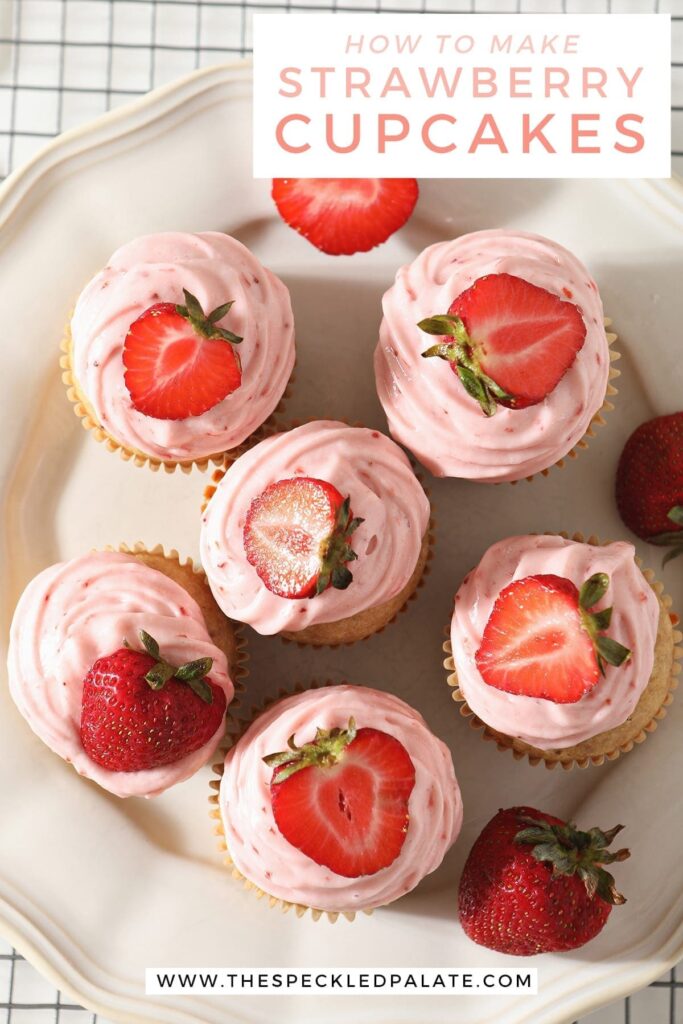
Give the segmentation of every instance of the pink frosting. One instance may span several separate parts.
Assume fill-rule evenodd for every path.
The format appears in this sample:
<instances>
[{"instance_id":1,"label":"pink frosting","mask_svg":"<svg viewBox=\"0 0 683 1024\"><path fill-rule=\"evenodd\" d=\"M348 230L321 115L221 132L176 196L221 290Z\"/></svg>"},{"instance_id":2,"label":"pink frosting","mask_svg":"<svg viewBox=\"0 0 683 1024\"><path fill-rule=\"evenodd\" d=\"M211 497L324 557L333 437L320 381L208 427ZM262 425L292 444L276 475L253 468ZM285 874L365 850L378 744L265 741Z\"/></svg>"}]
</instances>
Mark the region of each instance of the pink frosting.
<instances>
[{"instance_id":1,"label":"pink frosting","mask_svg":"<svg viewBox=\"0 0 683 1024\"><path fill-rule=\"evenodd\" d=\"M80 386L105 430L121 443L161 459L193 459L231 449L247 438L275 410L289 379L295 359L293 317L287 287L243 245L226 234L214 232L195 234L170 232L142 237L117 249L107 266L88 283L77 302L71 325L73 344L73 369ZM239 348L243 374L240 388L205 413L182 420L161 420L142 414L134 408L124 382L123 346L130 324L148 308L161 301L184 304L183 287L196 296L206 312L232 299L235 305L219 324L244 338Z\"/></svg>"},{"instance_id":2,"label":"pink frosting","mask_svg":"<svg viewBox=\"0 0 683 1024\"><path fill-rule=\"evenodd\" d=\"M473 712L494 729L542 749L569 747L622 724L633 711L652 673L659 616L659 601L635 561L635 548L625 541L597 547L553 536L519 536L502 540L488 549L478 566L466 577L457 594L451 626L451 641L460 689ZM510 694L484 683L474 660L494 604L501 590L514 580L537 574L553 574L571 580L578 587L597 571L609 574L611 587L597 608L614 607L608 635L630 649L633 656L620 667L606 666L605 677L577 703L560 704L548 700Z\"/></svg>"},{"instance_id":3,"label":"pink frosting","mask_svg":"<svg viewBox=\"0 0 683 1024\"><path fill-rule=\"evenodd\" d=\"M605 397L610 361L598 288L581 262L557 243L536 235L508 230L486 230L429 246L410 264L401 268L383 300L384 314L375 359L376 386L393 436L408 447L435 476L462 477L482 482L511 481L539 472L567 454L584 434ZM423 359L421 354L432 342L416 325L427 316L446 313L454 299L485 274L510 273L573 302L581 309L587 330L585 343L565 377L543 402L518 411L499 407L493 417L484 416L477 402L468 395L448 364L441 359Z\"/></svg>"},{"instance_id":4,"label":"pink frosting","mask_svg":"<svg viewBox=\"0 0 683 1024\"><path fill-rule=\"evenodd\" d=\"M341 685L312 690L281 700L260 715L227 755L220 791L220 806L229 853L239 871L263 890L279 898L324 910L341 911L368 909L391 902L413 889L422 878L436 869L460 832L463 810L449 748L432 734L421 716L399 698L387 693L359 686ZM353 715L358 727L372 727L389 733L403 744L415 767L415 784L409 802L409 826L401 852L392 864L376 873L355 878L343 877L320 865L293 846L279 832L272 812L269 787L272 771L262 760L265 755L286 749L289 737L295 733L298 744L313 740L317 726L326 729L345 726Z\"/></svg>"},{"instance_id":5,"label":"pink frosting","mask_svg":"<svg viewBox=\"0 0 683 1024\"><path fill-rule=\"evenodd\" d=\"M84 678L96 660L121 648L124 638L135 644L140 628L146 629L159 643L162 653L173 663L180 664L202 656L214 659L210 679L223 688L229 704L234 692L225 654L211 642L200 607L180 585L161 572L148 567L132 555L109 552L93 552L44 570L28 584L17 606L12 622L8 660L10 692L19 710L38 737L82 774L117 796L154 796L195 773L213 754L224 732L223 724L203 747L171 765L137 772L112 772L94 763L83 750L80 739L81 702Z\"/></svg>"},{"instance_id":6,"label":"pink frosting","mask_svg":"<svg viewBox=\"0 0 683 1024\"><path fill-rule=\"evenodd\" d=\"M238 459L221 481L203 517L201 537L201 560L216 600L227 616L248 623L262 635L301 629L311 624L337 621L392 599L406 586L416 566L430 514L429 502L406 457L397 445L380 432L332 421L316 421L264 440ZM273 482L296 476L307 476L325 480L350 497L353 514L365 520L352 539L359 560L352 563L353 581L346 590L330 589L313 599L291 600L270 593L247 560L243 542L244 523L251 501Z\"/></svg>"}]
</instances>

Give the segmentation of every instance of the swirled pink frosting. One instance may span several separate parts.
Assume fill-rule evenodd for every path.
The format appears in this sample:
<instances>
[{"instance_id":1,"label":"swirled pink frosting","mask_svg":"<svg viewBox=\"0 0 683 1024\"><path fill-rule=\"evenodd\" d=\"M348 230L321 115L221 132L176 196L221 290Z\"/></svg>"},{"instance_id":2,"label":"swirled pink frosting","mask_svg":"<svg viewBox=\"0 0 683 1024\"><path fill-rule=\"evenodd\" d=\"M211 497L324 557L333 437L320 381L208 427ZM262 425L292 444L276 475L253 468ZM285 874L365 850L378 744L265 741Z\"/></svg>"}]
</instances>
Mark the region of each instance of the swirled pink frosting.
<instances>
[{"instance_id":1,"label":"swirled pink frosting","mask_svg":"<svg viewBox=\"0 0 683 1024\"><path fill-rule=\"evenodd\" d=\"M224 732L223 724L202 748L172 764L137 772L112 772L98 765L84 752L80 739L81 702L84 678L97 659L120 649L125 638L135 646L140 628L146 629L159 643L162 654L173 663L180 664L199 657L212 657L211 679L224 690L229 704L234 692L225 654L211 642L199 605L178 583L129 554L95 551L44 570L28 584L18 604L12 621L8 661L10 692L18 708L36 735L62 758L72 763L77 771L117 796L154 796L195 773L214 752Z\"/></svg>"},{"instance_id":2,"label":"swirled pink frosting","mask_svg":"<svg viewBox=\"0 0 683 1024\"><path fill-rule=\"evenodd\" d=\"M635 548L626 541L601 546L579 543L556 536L519 536L502 540L488 549L478 566L467 576L457 593L451 625L451 640L460 690L474 713L494 729L542 749L569 747L622 724L632 713L652 673L659 616L659 601L635 561ZM514 580L537 574L553 574L570 580L578 587L596 572L608 573L611 585L598 608L614 607L608 635L631 650L631 658L620 667L606 666L604 678L578 702L565 705L542 699L510 694L485 683L476 666L475 656L499 592Z\"/></svg>"},{"instance_id":3,"label":"swirled pink frosting","mask_svg":"<svg viewBox=\"0 0 683 1024\"><path fill-rule=\"evenodd\" d=\"M270 416L281 398L293 368L295 356L293 318L288 291L280 279L264 267L244 245L226 234L215 232L193 234L169 232L141 237L119 248L104 269L89 282L78 299L71 325L73 348L73 372L104 429L120 443L160 459L193 459L228 450L241 443ZM162 420L139 413L133 406L124 382L123 347L130 324L150 307L160 302L184 303L183 288L194 294L207 312L232 299L234 306L219 324L244 338L238 349L243 367L240 387L206 413L182 420Z\"/></svg>"},{"instance_id":4,"label":"swirled pink frosting","mask_svg":"<svg viewBox=\"0 0 683 1024\"><path fill-rule=\"evenodd\" d=\"M407 584L415 568L430 515L430 504L404 453L394 442L379 432L334 421L315 421L263 440L237 460L222 479L204 514L201 535L201 560L215 598L226 615L249 624L261 634L298 630L312 624L337 621L394 598ZM346 590L329 589L313 599L291 600L270 593L247 560L243 542L244 523L251 501L273 482L296 476L306 476L325 480L351 499L352 514L365 519L352 538L358 560L352 563L353 581Z\"/></svg>"},{"instance_id":5,"label":"swirled pink frosting","mask_svg":"<svg viewBox=\"0 0 683 1024\"><path fill-rule=\"evenodd\" d=\"M435 476L461 477L483 482L510 481L529 476L555 463L574 447L603 403L608 380L609 354L604 327L602 303L596 285L582 263L562 246L541 236L509 230L486 230L427 247L412 263L401 268L383 300L383 318L375 359L376 385L393 436L408 447ZM469 396L448 364L439 358L423 359L420 353L430 346L429 338L415 326L426 316L446 313L454 299L484 275L503 273L515 275L577 304L587 327L586 340L570 369L543 402L517 411L499 406L494 416L486 418L476 401Z\"/></svg>"},{"instance_id":6,"label":"swirled pink frosting","mask_svg":"<svg viewBox=\"0 0 683 1024\"><path fill-rule=\"evenodd\" d=\"M259 715L226 757L219 798L221 814L229 853L239 871L263 890L279 898L323 910L342 911L369 909L391 902L413 889L422 878L436 869L459 834L464 811L449 749L431 733L421 715L394 695L363 687L344 684L312 690L282 699ZM288 842L278 830L272 811L269 788L273 770L263 763L263 756L286 749L289 737L295 734L298 744L313 740L316 728L345 727L352 716L358 727L371 727L389 733L403 744L415 767L415 784L409 802L409 826L401 852L392 864L371 875L354 878L343 877L314 861Z\"/></svg>"}]
</instances>

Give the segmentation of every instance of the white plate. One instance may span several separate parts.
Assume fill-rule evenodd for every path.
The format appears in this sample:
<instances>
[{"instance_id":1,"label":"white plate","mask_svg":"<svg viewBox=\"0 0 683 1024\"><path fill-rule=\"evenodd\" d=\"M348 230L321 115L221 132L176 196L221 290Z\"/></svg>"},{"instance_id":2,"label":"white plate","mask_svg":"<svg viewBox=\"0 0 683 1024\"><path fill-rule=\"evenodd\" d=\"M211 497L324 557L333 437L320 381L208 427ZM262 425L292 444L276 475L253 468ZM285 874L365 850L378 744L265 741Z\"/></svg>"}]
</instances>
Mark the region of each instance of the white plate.
<instances>
[{"instance_id":1,"label":"white plate","mask_svg":"<svg viewBox=\"0 0 683 1024\"><path fill-rule=\"evenodd\" d=\"M3 641L16 598L32 574L55 561L118 540L160 542L196 556L202 475L156 475L122 462L83 434L65 398L56 365L60 329L81 286L119 244L140 233L166 229L222 229L237 235L286 281L292 291L300 357L289 414L338 416L385 428L370 367L380 316L380 297L398 267L428 243L471 229L509 225L549 234L582 255L598 280L624 352L618 409L578 461L530 485L487 487L451 480L431 483L437 517L439 554L426 587L399 623L366 643L335 651L307 651L251 636L253 700L299 679L344 678L393 690L419 708L452 750L466 805L463 834L441 868L408 897L372 916L333 925L281 915L234 883L221 865L207 815L209 769L157 800L120 802L78 776L34 738L2 688L0 696L0 931L72 997L119 1020L202 1024L235 1021L343 1022L443 1022L518 1024L564 1022L650 982L683 954L679 796L683 750L676 731L683 723L681 699L646 744L611 766L566 774L515 762L481 740L459 716L445 683L440 646L454 588L489 543L507 534L544 529L595 532L605 539L624 534L612 500L614 465L623 442L638 421L683 406L679 319L683 199L678 185L599 182L426 182L415 217L401 233L372 254L336 259L322 256L277 220L267 185L250 174L250 70L241 65L202 71L58 140L6 183L0 197L4 396L1 405ZM519 802L577 818L582 825L626 823L633 858L618 868L619 883L629 898L597 940L573 955L539 957L540 993L537 998L370 998L314 1000L298 997L145 999L142 989L144 965L504 965L507 959L469 943L458 927L455 909L459 869L476 834L497 808ZM683 606L680 563L672 563L663 576L679 607ZM640 552L657 568L659 553L647 547Z\"/></svg>"}]
</instances>

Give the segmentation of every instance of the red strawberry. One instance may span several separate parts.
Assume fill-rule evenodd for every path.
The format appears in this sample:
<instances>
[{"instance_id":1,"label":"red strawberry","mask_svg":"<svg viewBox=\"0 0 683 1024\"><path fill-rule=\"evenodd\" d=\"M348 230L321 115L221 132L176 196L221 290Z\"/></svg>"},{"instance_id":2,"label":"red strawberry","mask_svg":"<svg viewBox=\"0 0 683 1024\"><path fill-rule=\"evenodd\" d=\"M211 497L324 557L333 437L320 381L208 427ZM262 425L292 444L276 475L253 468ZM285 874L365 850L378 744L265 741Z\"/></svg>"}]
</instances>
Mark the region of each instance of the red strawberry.
<instances>
[{"instance_id":1,"label":"red strawberry","mask_svg":"<svg viewBox=\"0 0 683 1024\"><path fill-rule=\"evenodd\" d=\"M469 394L477 400L486 415L494 415L497 403L518 409L542 402L555 388L573 363L585 340L586 328L579 307L520 278L509 274L491 274L478 279L452 303L447 315L430 317L420 322L417 326L428 334L446 336L443 341L422 353L426 357L437 356L447 360Z\"/></svg>"},{"instance_id":2,"label":"red strawberry","mask_svg":"<svg viewBox=\"0 0 683 1024\"><path fill-rule=\"evenodd\" d=\"M665 563L683 552L683 411L653 419L640 425L627 441L619 461L616 480L616 502L623 521L637 536L654 544L670 548L663 559Z\"/></svg>"},{"instance_id":3,"label":"red strawberry","mask_svg":"<svg viewBox=\"0 0 683 1024\"><path fill-rule=\"evenodd\" d=\"M629 650L603 633L611 623L612 608L591 612L605 595L609 586L609 575L598 572L584 583L579 592L572 581L553 575L535 575L514 581L500 592L487 623L475 659L479 671L486 684L506 692L563 703L576 703L597 684L604 671L604 661L618 667L630 656Z\"/></svg>"},{"instance_id":4,"label":"red strawberry","mask_svg":"<svg viewBox=\"0 0 683 1024\"><path fill-rule=\"evenodd\" d=\"M357 557L350 545L350 538L363 520L352 516L349 498L344 499L339 491L328 482L306 477L299 477L274 482L252 501L247 514L244 530L244 545L248 560L268 589L278 596L291 599L310 598L322 593L330 586L346 590L353 578L346 564Z\"/></svg>"},{"instance_id":5,"label":"red strawberry","mask_svg":"<svg viewBox=\"0 0 683 1024\"><path fill-rule=\"evenodd\" d=\"M401 851L409 825L408 803L415 781L414 765L403 745L391 735L373 728L356 729L354 720L350 718L347 729L318 730L313 741L298 748L293 735L289 741L289 750L264 757L266 764L274 768L270 786L273 813L278 828L287 841L316 862L339 875L353 878L374 873L391 864Z\"/></svg>"},{"instance_id":6,"label":"red strawberry","mask_svg":"<svg viewBox=\"0 0 683 1024\"><path fill-rule=\"evenodd\" d=\"M220 728L226 708L226 697L223 689L206 677L212 666L212 658L203 658L175 668L162 659L157 642L142 629L140 639L145 651L136 651L127 646L97 660L84 680L80 731L84 750L93 761L111 771L129 772L150 769L175 762L203 746Z\"/></svg>"},{"instance_id":7,"label":"red strawberry","mask_svg":"<svg viewBox=\"0 0 683 1024\"><path fill-rule=\"evenodd\" d=\"M123 358L125 369L125 383L133 405L139 412L158 419L179 420L200 415L215 406L241 385L241 367L239 357L234 347L242 338L216 325L225 317L234 303L228 302L206 315L195 297L184 289L185 306L162 302L149 308L131 324L124 343Z\"/></svg>"},{"instance_id":8,"label":"red strawberry","mask_svg":"<svg viewBox=\"0 0 683 1024\"><path fill-rule=\"evenodd\" d=\"M528 807L513 807L497 813L477 838L466 861L459 887L459 915L464 932L475 942L501 953L524 956L579 948L596 936L604 927L613 905L624 904L625 898L616 891L613 877L602 865L625 860L630 854L626 848L612 854L607 848L624 826L619 825L605 833L595 827L587 832L578 831L575 825Z\"/></svg>"},{"instance_id":9,"label":"red strawberry","mask_svg":"<svg viewBox=\"0 0 683 1024\"><path fill-rule=\"evenodd\" d=\"M418 197L418 185L416 179L388 179L376 178L362 179L286 178L273 180L272 196L283 220L323 252L333 255L365 252L384 242L408 220L412 213Z\"/></svg>"}]
</instances>

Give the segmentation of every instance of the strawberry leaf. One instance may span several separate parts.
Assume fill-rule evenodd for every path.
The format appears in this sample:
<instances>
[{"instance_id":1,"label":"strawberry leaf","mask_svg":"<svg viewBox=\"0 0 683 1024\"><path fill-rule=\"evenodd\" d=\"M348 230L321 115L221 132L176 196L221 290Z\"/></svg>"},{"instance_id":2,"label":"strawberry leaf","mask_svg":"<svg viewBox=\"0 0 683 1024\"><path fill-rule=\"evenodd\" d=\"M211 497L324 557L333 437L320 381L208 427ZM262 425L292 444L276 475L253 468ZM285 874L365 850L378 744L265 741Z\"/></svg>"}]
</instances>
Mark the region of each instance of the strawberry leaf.
<instances>
[{"instance_id":1,"label":"strawberry leaf","mask_svg":"<svg viewBox=\"0 0 683 1024\"><path fill-rule=\"evenodd\" d=\"M207 657L188 662L175 670L175 677L181 681L188 682L207 676L211 669L213 664L213 658Z\"/></svg>"},{"instance_id":2,"label":"strawberry leaf","mask_svg":"<svg viewBox=\"0 0 683 1024\"><path fill-rule=\"evenodd\" d=\"M234 304L234 299L216 308L209 314L208 319L210 323L214 324L225 316L226 316Z\"/></svg>"},{"instance_id":3,"label":"strawberry leaf","mask_svg":"<svg viewBox=\"0 0 683 1024\"><path fill-rule=\"evenodd\" d=\"M452 363L459 363L463 355L462 348L458 345L441 343L430 347L421 353L423 358L438 357Z\"/></svg>"},{"instance_id":4,"label":"strawberry leaf","mask_svg":"<svg viewBox=\"0 0 683 1024\"><path fill-rule=\"evenodd\" d=\"M353 576L346 566L337 566L332 572L332 586L336 589L344 590L349 586L353 579Z\"/></svg>"},{"instance_id":5,"label":"strawberry leaf","mask_svg":"<svg viewBox=\"0 0 683 1024\"><path fill-rule=\"evenodd\" d=\"M163 688L168 680L172 678L174 674L174 670L173 666L163 661L160 661L146 673L144 678L153 690L159 690Z\"/></svg>"},{"instance_id":6,"label":"strawberry leaf","mask_svg":"<svg viewBox=\"0 0 683 1024\"><path fill-rule=\"evenodd\" d=\"M595 641L597 650L600 657L609 664L616 667L621 665L631 657L631 651L621 644L613 639L606 636L599 636Z\"/></svg>"},{"instance_id":7,"label":"strawberry leaf","mask_svg":"<svg viewBox=\"0 0 683 1024\"><path fill-rule=\"evenodd\" d=\"M580 606L587 611L594 607L605 595L609 587L609 576L605 573L596 573L586 581L583 584L580 590L579 599Z\"/></svg>"},{"instance_id":8,"label":"strawberry leaf","mask_svg":"<svg viewBox=\"0 0 683 1024\"><path fill-rule=\"evenodd\" d=\"M213 700L213 691L205 678L193 678L187 680L188 685L199 698L207 704L212 704Z\"/></svg>"},{"instance_id":9,"label":"strawberry leaf","mask_svg":"<svg viewBox=\"0 0 683 1024\"><path fill-rule=\"evenodd\" d=\"M144 649L149 655L159 661L160 655L159 646L156 640L148 633L144 630L139 630L139 637Z\"/></svg>"},{"instance_id":10,"label":"strawberry leaf","mask_svg":"<svg viewBox=\"0 0 683 1024\"><path fill-rule=\"evenodd\" d=\"M469 345L469 338L465 326L460 318L446 314L426 318L420 321L417 326L422 331L430 335L452 337L456 339L462 345Z\"/></svg>"},{"instance_id":11,"label":"strawberry leaf","mask_svg":"<svg viewBox=\"0 0 683 1024\"><path fill-rule=\"evenodd\" d=\"M683 526L683 506L679 505L675 505L667 514L668 518L674 523L680 526Z\"/></svg>"}]
</instances>

